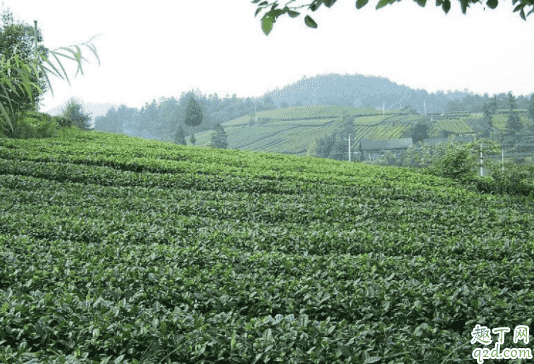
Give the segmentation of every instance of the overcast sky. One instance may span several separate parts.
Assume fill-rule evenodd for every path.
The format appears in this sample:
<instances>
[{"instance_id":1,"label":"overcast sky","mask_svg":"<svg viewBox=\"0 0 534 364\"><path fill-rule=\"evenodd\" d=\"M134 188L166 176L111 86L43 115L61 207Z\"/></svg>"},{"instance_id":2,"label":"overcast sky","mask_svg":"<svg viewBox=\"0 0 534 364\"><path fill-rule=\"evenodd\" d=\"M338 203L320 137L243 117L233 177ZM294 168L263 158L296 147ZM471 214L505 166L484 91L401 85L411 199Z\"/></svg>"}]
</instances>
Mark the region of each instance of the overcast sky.
<instances>
[{"instance_id":1,"label":"overcast sky","mask_svg":"<svg viewBox=\"0 0 534 364\"><path fill-rule=\"evenodd\" d=\"M255 19L256 5L249 0L154 0L141 2L117 0L74 1L70 0L4 0L2 9L10 8L15 20L33 26L33 20L37 20L47 48L51 50L70 45L80 45L101 33L92 42L97 49L101 65L87 46L82 47L84 75L75 76L75 62L61 58L72 85L51 74L54 97L49 90L39 108L42 112L65 104L72 96L84 104L99 103L123 104L140 109L147 102L164 97L179 97L182 92L198 88L204 94L218 93L219 97L235 94L239 97L256 97L306 77L327 73L356 74L385 77L396 83L433 92L466 89L480 95L513 92L515 96L534 93L534 73L531 66L534 60L534 14L522 21L510 0L500 1L497 9L492 10L481 4L473 5L463 16L459 1L453 0L448 16L430 0L424 9L411 0L407 0L376 10L377 0L372 0L361 10L355 9L355 0L339 0L329 9L323 5L317 12L301 9L301 15L293 19L286 15L279 18L269 36L265 36L260 27L261 12ZM308 28L303 22L307 13L319 24L317 29ZM312 1L295 1L291 6L308 4Z\"/></svg>"}]
</instances>

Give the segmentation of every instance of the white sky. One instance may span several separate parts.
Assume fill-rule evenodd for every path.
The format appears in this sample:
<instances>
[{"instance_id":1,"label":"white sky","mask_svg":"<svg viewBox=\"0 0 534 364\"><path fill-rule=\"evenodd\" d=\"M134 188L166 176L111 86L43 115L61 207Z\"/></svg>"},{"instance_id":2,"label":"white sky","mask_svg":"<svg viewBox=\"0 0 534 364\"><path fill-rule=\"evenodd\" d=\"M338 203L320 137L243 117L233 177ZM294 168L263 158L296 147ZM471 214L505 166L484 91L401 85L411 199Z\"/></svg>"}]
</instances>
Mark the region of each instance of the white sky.
<instances>
[{"instance_id":1,"label":"white sky","mask_svg":"<svg viewBox=\"0 0 534 364\"><path fill-rule=\"evenodd\" d=\"M149 1L97 0L86 1L58 0L4 0L4 7L12 10L15 21L32 25L35 18L43 34L45 46L51 50L70 45L79 45L102 33L92 41L101 60L101 66L87 46L82 47L84 75L75 76L76 63L60 57L72 84L50 74L54 96L48 91L40 107L43 112L65 104L72 96L84 103L101 103L122 104L140 109L145 103L161 97L179 97L182 91L198 88L204 94L218 93L220 98L236 93L238 97L257 97L276 88L281 88L302 78L328 73L359 74L389 78L393 82L429 92L466 89L480 95L512 91L515 96L534 93L534 73L531 66L534 60L534 14L522 21L510 0L500 2L494 11L479 3L468 8L466 16L462 14L459 1L453 0L448 16L430 0L424 9L411 0L406 0L375 11L377 0L371 0L362 10L355 9L355 0L340 0L329 9L323 5L316 12L300 9L301 15L293 19L286 14L278 19L270 35L265 37L260 25L261 13L255 18L256 5L247 0L153 0ZM308 28L303 22L307 13L319 24L317 29ZM290 6L308 4L312 1L300 0ZM279 0L281 8L288 2Z\"/></svg>"}]
</instances>

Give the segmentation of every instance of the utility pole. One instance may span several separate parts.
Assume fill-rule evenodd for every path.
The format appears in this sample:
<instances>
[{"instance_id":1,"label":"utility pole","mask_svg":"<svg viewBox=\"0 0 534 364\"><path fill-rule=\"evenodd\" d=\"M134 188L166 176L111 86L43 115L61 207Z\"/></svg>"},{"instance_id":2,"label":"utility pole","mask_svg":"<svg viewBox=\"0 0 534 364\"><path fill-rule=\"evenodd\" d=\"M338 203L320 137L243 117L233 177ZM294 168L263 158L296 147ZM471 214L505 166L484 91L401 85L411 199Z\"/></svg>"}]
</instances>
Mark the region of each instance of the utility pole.
<instances>
[{"instance_id":1,"label":"utility pole","mask_svg":"<svg viewBox=\"0 0 534 364\"><path fill-rule=\"evenodd\" d=\"M349 133L348 144L349 158L349 162L351 162L351 154L350 139L350 135ZM345 140L347 140L346 137Z\"/></svg>"}]
</instances>

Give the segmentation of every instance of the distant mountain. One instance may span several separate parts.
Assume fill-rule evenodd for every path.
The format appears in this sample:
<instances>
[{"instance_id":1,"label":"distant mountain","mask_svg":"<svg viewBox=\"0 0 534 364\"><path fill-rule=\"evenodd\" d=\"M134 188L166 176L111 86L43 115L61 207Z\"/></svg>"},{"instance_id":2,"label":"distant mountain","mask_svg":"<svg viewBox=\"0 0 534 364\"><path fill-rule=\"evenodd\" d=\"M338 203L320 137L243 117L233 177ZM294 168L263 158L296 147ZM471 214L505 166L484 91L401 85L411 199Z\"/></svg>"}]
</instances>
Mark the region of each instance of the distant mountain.
<instances>
[{"instance_id":1,"label":"distant mountain","mask_svg":"<svg viewBox=\"0 0 534 364\"><path fill-rule=\"evenodd\" d=\"M327 105L382 108L383 101L386 110L400 109L409 105L424 114L425 107L427 112L442 112L449 101L461 99L470 94L466 92L455 92L430 94L424 90L418 89L414 90L407 86L398 84L382 77L366 76L358 74L351 75L327 74L308 78L304 77L299 81L264 94L271 98L274 103L278 105L285 101L292 105Z\"/></svg>"},{"instance_id":2,"label":"distant mountain","mask_svg":"<svg viewBox=\"0 0 534 364\"><path fill-rule=\"evenodd\" d=\"M92 118L91 120L91 124L94 125L95 117L104 115L114 106L117 110L120 106L120 105L108 103L100 103L96 104L92 103L83 104L83 109L84 113L90 114ZM60 106L47 110L42 111L53 116L60 115L65 107L65 105Z\"/></svg>"}]
</instances>

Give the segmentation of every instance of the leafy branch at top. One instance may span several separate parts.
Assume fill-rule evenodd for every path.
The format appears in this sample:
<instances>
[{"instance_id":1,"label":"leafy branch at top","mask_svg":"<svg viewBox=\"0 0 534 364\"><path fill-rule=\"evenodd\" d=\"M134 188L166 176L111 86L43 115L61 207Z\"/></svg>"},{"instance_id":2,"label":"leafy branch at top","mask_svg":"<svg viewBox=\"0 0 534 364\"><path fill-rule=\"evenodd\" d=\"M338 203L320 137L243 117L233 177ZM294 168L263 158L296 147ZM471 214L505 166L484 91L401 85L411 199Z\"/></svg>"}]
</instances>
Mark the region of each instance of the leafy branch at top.
<instances>
[{"instance_id":1,"label":"leafy branch at top","mask_svg":"<svg viewBox=\"0 0 534 364\"><path fill-rule=\"evenodd\" d=\"M328 8L332 7L337 0L313 0L311 3L293 7L287 6L297 0L291 0L281 9L278 8L278 0L271 3L267 1L257 0L253 0L252 4L258 4L258 8L255 13L255 17L263 10L272 7L263 16L261 20L261 25L263 32L268 36L272 29L278 17L286 13L293 19L301 14L294 10L305 7L314 12L323 4ZM526 21L526 17L534 12L534 0L512 0L513 5L520 3L514 8L514 12L520 11L520 17ZM482 0L459 0L462 9L462 13L466 14L467 9L471 4L482 3ZM436 0L436 6L441 7L447 15L451 6L450 0ZM402 0L379 0L376 6L377 10L395 2L399 2ZM304 19L306 25L311 28L317 28L317 24L308 14ZM498 0L486 0L486 5L491 9L495 9L498 5ZM357 10L366 6L369 0L357 0L355 4ZM413 0L422 7L425 7L427 0ZM529 4L532 8L525 16L524 8Z\"/></svg>"}]
</instances>

